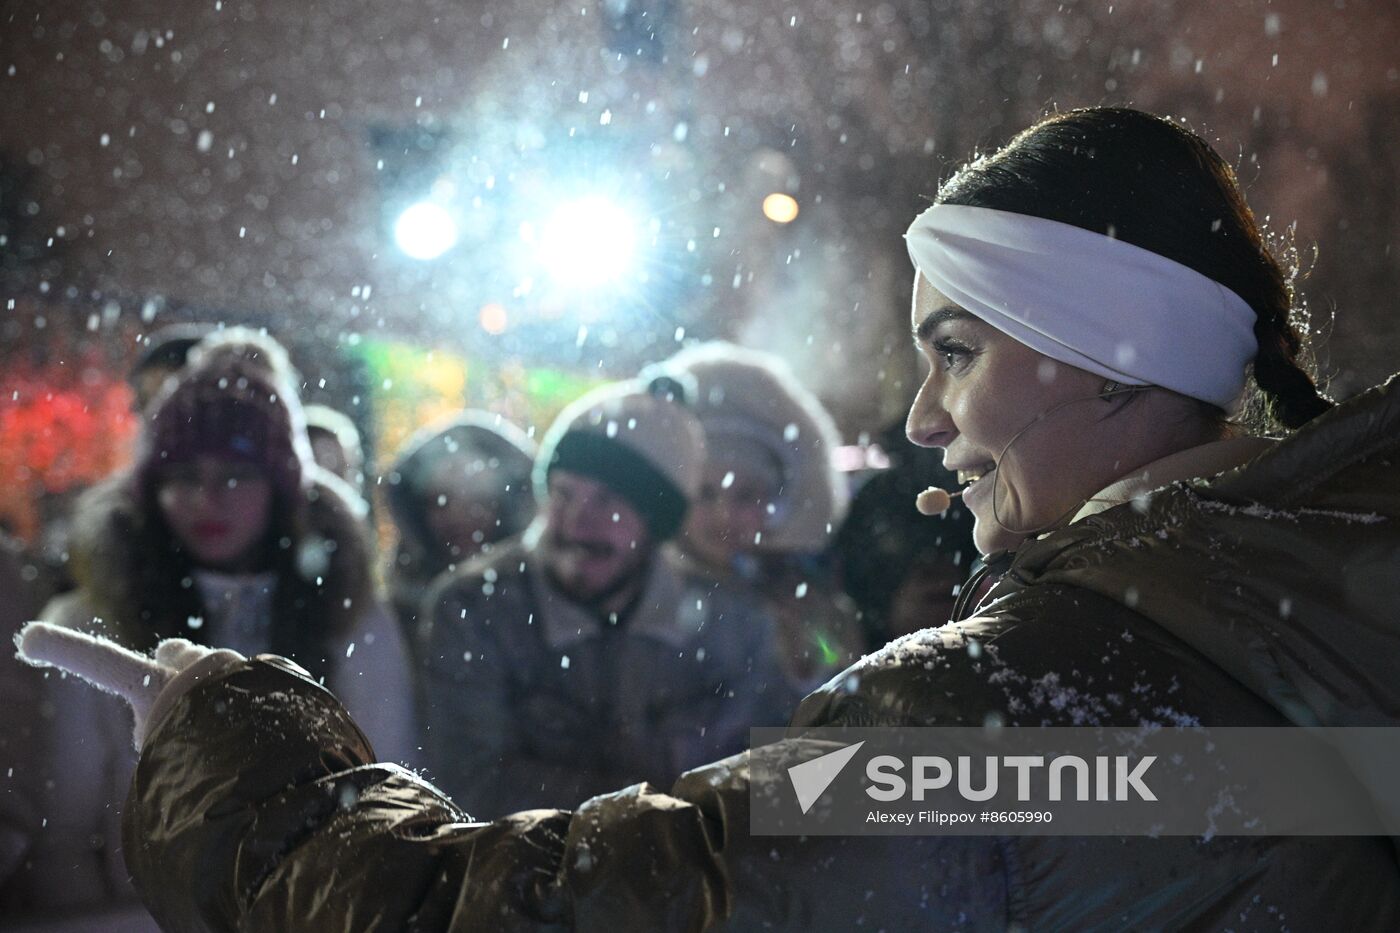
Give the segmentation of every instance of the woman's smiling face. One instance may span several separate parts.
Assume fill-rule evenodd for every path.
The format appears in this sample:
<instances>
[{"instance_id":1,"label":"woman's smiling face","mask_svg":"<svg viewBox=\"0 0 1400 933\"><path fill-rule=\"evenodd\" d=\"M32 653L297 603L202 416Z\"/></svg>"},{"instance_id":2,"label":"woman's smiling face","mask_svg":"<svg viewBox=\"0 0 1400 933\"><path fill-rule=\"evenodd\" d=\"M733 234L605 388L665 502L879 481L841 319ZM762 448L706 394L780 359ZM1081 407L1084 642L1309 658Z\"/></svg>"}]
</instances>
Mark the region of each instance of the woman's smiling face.
<instances>
[{"instance_id":1,"label":"woman's smiling face","mask_svg":"<svg viewBox=\"0 0 1400 933\"><path fill-rule=\"evenodd\" d=\"M1098 397L1105 380L1093 374L1049 359L966 312L937 290L921 274L916 277L911 321L917 346L931 368L909 412L906 430L910 441L921 446L943 448L945 466L972 481L962 499L975 518L974 543L983 554L1014 549L1028 535L1045 529L1071 514L1081 502L1136 465L1113 454L1114 439L1103 421L1111 407Z\"/></svg>"}]
</instances>

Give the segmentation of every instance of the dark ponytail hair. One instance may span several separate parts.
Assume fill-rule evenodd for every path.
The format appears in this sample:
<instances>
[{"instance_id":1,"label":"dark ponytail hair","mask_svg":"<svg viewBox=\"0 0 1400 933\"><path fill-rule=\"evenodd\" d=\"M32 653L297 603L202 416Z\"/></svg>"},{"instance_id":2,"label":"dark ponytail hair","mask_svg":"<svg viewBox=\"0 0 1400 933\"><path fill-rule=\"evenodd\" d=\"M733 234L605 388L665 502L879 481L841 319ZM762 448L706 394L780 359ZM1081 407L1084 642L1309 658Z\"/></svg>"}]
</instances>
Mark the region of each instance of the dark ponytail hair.
<instances>
[{"instance_id":1,"label":"dark ponytail hair","mask_svg":"<svg viewBox=\"0 0 1400 933\"><path fill-rule=\"evenodd\" d=\"M1167 119L1126 108L1090 108L1051 115L1016 136L1007 146L962 168L939 188L938 203L983 207L1045 218L1112 236L1183 264L1234 291L1256 311L1254 332L1260 346L1252 367L1261 412L1281 426L1295 429L1333 406L1315 384L1303 337L1294 325L1295 295L1291 278L1271 251L1229 165L1199 136Z\"/></svg>"}]
</instances>

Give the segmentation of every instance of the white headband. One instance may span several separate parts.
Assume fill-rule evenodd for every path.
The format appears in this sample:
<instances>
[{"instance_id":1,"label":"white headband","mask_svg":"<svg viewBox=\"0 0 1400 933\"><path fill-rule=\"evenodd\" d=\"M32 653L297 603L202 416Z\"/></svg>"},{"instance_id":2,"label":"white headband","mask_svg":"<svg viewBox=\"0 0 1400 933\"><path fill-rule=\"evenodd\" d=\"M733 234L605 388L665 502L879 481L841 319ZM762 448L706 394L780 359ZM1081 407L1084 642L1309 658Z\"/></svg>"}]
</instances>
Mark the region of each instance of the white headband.
<instances>
[{"instance_id":1,"label":"white headband","mask_svg":"<svg viewBox=\"0 0 1400 933\"><path fill-rule=\"evenodd\" d=\"M933 286L970 313L1045 356L1119 382L1160 386L1229 410L1243 390L1246 364L1257 354L1253 309L1233 291L1188 267L1140 247L1074 226L1027 215L976 207L940 204L921 213L905 236L913 263Z\"/></svg>"}]
</instances>

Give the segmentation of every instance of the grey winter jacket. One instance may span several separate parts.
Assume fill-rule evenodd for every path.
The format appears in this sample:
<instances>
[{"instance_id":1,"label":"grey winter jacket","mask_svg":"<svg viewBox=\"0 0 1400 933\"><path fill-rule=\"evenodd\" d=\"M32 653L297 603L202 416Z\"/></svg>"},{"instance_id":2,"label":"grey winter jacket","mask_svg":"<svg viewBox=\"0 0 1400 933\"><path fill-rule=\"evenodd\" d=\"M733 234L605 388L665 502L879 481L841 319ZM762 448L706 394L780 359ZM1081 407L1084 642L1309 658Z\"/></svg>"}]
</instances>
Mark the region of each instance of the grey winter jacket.
<instances>
[{"instance_id":1,"label":"grey winter jacket","mask_svg":"<svg viewBox=\"0 0 1400 933\"><path fill-rule=\"evenodd\" d=\"M785 724L791 711L773 646L772 626L759 601L743 589L680 573L663 551L654 558L636 605L616 622L600 618L553 589L526 538L436 585L425 609L424 679L420 693L429 776L449 793L469 801L473 814L493 816L531 807L579 803L595 794L643 780L666 787L684 770L744 749L752 726Z\"/></svg>"}]
</instances>

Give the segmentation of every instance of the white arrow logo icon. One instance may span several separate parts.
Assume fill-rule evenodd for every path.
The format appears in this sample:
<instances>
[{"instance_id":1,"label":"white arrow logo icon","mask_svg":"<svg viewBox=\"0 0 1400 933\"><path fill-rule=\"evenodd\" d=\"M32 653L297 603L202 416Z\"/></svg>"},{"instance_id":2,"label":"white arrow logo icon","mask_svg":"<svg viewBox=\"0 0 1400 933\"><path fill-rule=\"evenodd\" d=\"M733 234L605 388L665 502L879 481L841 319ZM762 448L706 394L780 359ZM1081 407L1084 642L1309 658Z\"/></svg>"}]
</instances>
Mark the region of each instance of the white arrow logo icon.
<instances>
[{"instance_id":1,"label":"white arrow logo icon","mask_svg":"<svg viewBox=\"0 0 1400 933\"><path fill-rule=\"evenodd\" d=\"M789 768L789 775L795 790L802 813L806 814L854 756L864 743L862 741Z\"/></svg>"}]
</instances>

